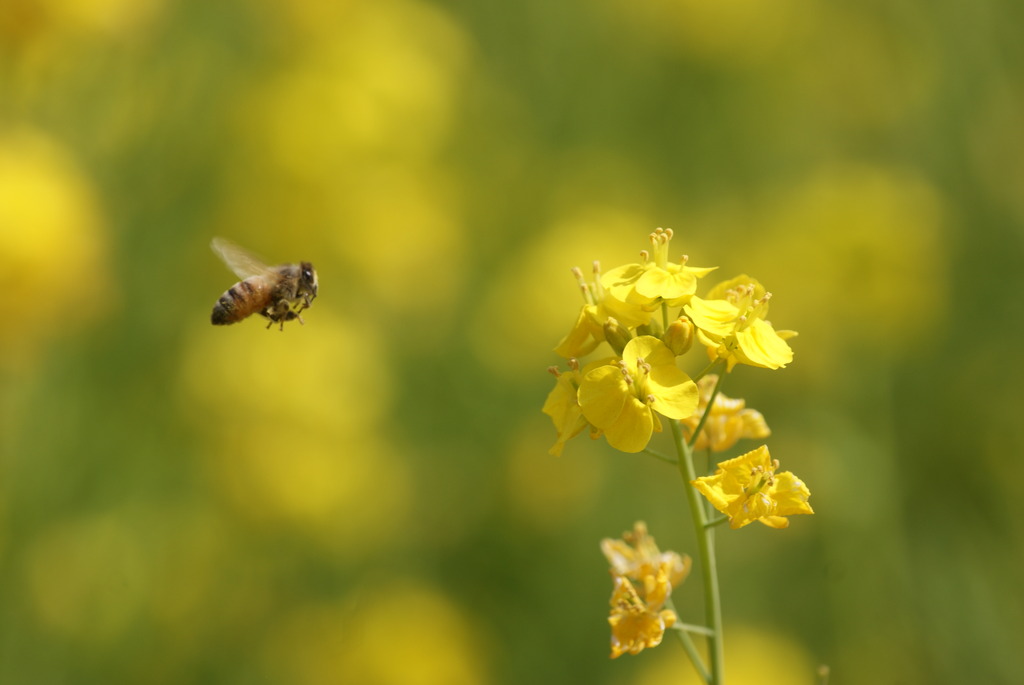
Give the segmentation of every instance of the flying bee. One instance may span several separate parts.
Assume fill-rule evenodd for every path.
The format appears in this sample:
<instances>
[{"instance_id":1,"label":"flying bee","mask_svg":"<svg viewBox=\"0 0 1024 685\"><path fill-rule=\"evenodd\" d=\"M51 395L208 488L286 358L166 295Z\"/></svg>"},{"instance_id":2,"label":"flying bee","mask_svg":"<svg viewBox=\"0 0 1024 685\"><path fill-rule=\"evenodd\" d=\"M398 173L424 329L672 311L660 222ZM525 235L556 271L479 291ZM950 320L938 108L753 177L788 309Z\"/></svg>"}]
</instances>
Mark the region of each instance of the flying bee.
<instances>
[{"instance_id":1,"label":"flying bee","mask_svg":"<svg viewBox=\"0 0 1024 685\"><path fill-rule=\"evenodd\" d=\"M218 300L212 310L211 321L215 326L237 323L256 312L270 320L267 329L276 322L282 331L284 322L297 319L303 323L300 313L310 307L318 292L317 274L311 263L287 264L269 267L255 256L242 248L221 238L214 238L211 243L212 249L241 280L226 291Z\"/></svg>"}]
</instances>

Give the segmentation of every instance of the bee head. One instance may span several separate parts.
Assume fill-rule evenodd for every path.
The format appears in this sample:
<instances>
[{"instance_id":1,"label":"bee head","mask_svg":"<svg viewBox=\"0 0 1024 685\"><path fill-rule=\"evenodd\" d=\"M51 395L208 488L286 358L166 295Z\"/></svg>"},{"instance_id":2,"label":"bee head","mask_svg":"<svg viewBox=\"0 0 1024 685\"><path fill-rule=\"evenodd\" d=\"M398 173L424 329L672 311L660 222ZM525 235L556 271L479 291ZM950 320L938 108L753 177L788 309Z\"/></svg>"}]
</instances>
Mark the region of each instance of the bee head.
<instances>
[{"instance_id":1,"label":"bee head","mask_svg":"<svg viewBox=\"0 0 1024 685\"><path fill-rule=\"evenodd\" d=\"M316 298L318 291L318 279L316 271L310 262L302 262L300 265L300 273L299 292L307 292L311 294L311 299Z\"/></svg>"}]
</instances>

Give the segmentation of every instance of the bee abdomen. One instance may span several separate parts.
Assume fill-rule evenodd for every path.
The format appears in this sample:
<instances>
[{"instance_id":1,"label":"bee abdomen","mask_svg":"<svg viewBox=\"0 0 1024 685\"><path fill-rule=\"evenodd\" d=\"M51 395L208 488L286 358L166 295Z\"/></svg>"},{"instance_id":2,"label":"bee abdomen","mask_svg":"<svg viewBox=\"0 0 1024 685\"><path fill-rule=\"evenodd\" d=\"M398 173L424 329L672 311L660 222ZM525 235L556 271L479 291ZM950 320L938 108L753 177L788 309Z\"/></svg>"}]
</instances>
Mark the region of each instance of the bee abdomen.
<instances>
[{"instance_id":1,"label":"bee abdomen","mask_svg":"<svg viewBox=\"0 0 1024 685\"><path fill-rule=\"evenodd\" d=\"M235 323L249 316L255 310L252 301L256 293L253 286L247 279L234 285L219 298L212 311L211 322L215 325L223 325Z\"/></svg>"}]
</instances>

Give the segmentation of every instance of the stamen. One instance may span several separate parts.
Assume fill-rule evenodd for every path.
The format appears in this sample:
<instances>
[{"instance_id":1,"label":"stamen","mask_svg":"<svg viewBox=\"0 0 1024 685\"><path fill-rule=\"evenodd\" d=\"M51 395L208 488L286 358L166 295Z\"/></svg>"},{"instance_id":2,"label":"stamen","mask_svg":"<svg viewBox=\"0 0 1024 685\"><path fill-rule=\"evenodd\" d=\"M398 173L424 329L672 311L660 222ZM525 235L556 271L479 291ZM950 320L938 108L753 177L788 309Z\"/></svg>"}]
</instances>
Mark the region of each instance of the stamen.
<instances>
[{"instance_id":1,"label":"stamen","mask_svg":"<svg viewBox=\"0 0 1024 685\"><path fill-rule=\"evenodd\" d=\"M634 381L626 364L623 360L619 360L617 364L624 378L627 385L633 385Z\"/></svg>"},{"instance_id":2,"label":"stamen","mask_svg":"<svg viewBox=\"0 0 1024 685\"><path fill-rule=\"evenodd\" d=\"M578 371L580 368L580 364L578 359L574 358L570 358L568 361L569 368L573 371Z\"/></svg>"},{"instance_id":3,"label":"stamen","mask_svg":"<svg viewBox=\"0 0 1024 685\"><path fill-rule=\"evenodd\" d=\"M590 286L586 282L582 270L577 267L572 267L571 270L576 279L585 303L593 306L594 302L593 294Z\"/></svg>"},{"instance_id":4,"label":"stamen","mask_svg":"<svg viewBox=\"0 0 1024 685\"><path fill-rule=\"evenodd\" d=\"M548 367L547 371L551 374L556 377L556 378L560 376L560 372L556 366L553 365Z\"/></svg>"},{"instance_id":5,"label":"stamen","mask_svg":"<svg viewBox=\"0 0 1024 685\"><path fill-rule=\"evenodd\" d=\"M595 260L592 265L593 275L593 294L596 301L601 302L605 300L605 295L601 281L601 270L599 261Z\"/></svg>"}]
</instances>

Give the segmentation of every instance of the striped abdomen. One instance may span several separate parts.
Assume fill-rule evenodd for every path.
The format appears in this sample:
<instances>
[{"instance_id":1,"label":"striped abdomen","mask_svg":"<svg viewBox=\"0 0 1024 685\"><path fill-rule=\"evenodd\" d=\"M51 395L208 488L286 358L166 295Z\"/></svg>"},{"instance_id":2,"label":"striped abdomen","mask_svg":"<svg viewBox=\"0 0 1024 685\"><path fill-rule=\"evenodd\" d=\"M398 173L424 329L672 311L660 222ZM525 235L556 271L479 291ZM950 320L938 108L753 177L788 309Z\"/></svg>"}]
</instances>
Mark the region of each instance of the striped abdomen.
<instances>
[{"instance_id":1,"label":"striped abdomen","mask_svg":"<svg viewBox=\"0 0 1024 685\"><path fill-rule=\"evenodd\" d=\"M252 314L259 312L268 304L271 294L271 289L262 276L254 276L237 283L225 292L218 300L213 309L211 316L211 322L215 325L224 325L238 322Z\"/></svg>"}]
</instances>

